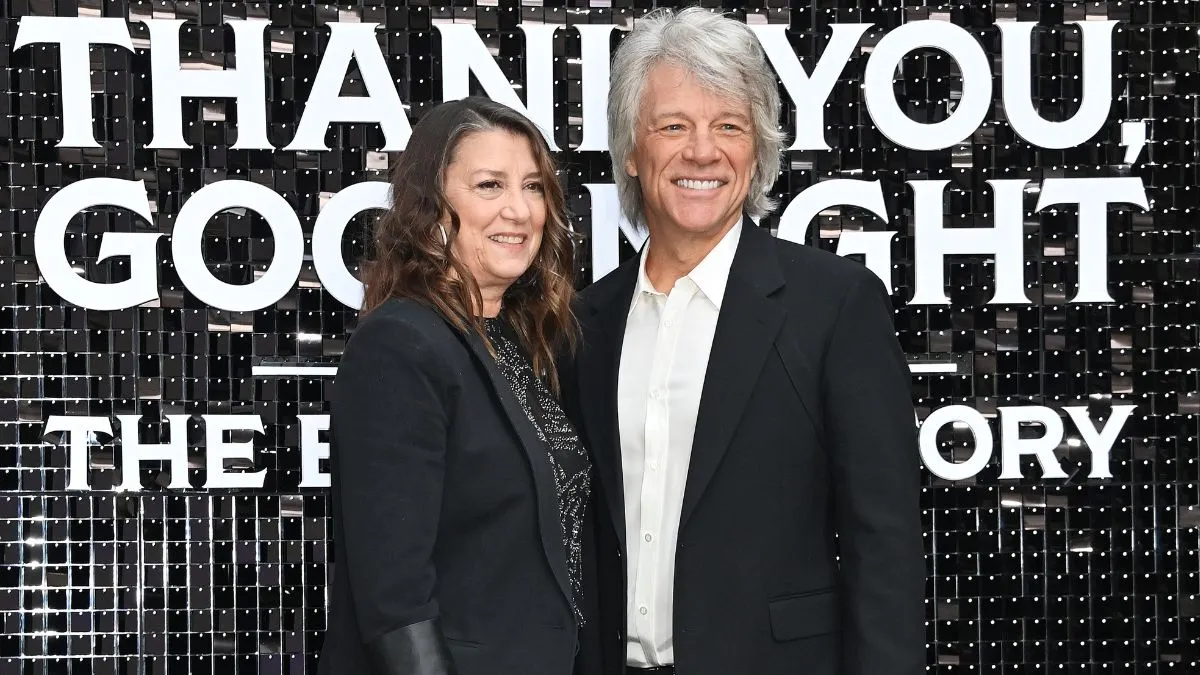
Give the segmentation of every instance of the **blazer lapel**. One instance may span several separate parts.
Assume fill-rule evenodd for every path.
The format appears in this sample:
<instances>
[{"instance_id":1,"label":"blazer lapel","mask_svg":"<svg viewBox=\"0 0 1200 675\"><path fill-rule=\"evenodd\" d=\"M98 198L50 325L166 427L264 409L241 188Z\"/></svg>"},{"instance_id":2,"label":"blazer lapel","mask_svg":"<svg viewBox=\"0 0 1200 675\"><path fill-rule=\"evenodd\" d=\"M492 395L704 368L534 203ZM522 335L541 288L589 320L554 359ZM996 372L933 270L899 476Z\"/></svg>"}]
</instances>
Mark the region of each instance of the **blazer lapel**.
<instances>
[{"instance_id":1,"label":"blazer lapel","mask_svg":"<svg viewBox=\"0 0 1200 675\"><path fill-rule=\"evenodd\" d=\"M714 335L700 400L680 519L681 529L692 513L723 458L785 316L783 306L770 296L785 284L770 233L758 228L748 219L743 220L743 230L731 268Z\"/></svg>"},{"instance_id":2,"label":"blazer lapel","mask_svg":"<svg viewBox=\"0 0 1200 675\"><path fill-rule=\"evenodd\" d=\"M618 419L617 390L621 352L629 305L636 283L639 259L635 256L619 267L603 286L597 286L587 298L585 321L595 328L585 331L586 342L581 346L578 365L580 407L591 444L593 463L604 494L621 550L625 550L625 519L623 477Z\"/></svg>"},{"instance_id":3,"label":"blazer lapel","mask_svg":"<svg viewBox=\"0 0 1200 675\"><path fill-rule=\"evenodd\" d=\"M517 400L508 381L503 375L480 335L468 330L463 336L477 360L483 365L503 411L517 433L533 474L538 510L538 523L545 555L565 597L570 601L573 595L569 585L565 550L563 546L557 492L552 469L547 454L548 450Z\"/></svg>"}]
</instances>

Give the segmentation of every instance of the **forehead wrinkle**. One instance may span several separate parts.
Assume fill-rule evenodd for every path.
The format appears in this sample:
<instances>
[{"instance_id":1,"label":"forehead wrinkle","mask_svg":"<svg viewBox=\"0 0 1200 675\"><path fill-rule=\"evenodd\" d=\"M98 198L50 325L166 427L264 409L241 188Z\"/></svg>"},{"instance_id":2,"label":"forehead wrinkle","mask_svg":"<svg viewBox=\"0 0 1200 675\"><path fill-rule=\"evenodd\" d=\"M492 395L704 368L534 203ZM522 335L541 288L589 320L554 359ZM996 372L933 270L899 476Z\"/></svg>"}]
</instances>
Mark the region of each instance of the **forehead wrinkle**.
<instances>
[{"instance_id":1,"label":"forehead wrinkle","mask_svg":"<svg viewBox=\"0 0 1200 675\"><path fill-rule=\"evenodd\" d=\"M646 121L653 122L666 117L676 116L686 118L690 117L677 109L655 114L653 110L645 110L648 106L648 93L651 88L651 82L658 68L664 66L679 71L677 77L671 77L661 89L678 89L689 79L693 80L700 90L719 102L717 107L721 108L714 117L732 116L747 122L752 121L753 111L749 101L738 98L736 91L732 94L720 90L700 74L686 67L671 63L660 63L653 67L646 78L640 101L638 118L646 117L642 112L651 113ZM746 108L745 114L740 110Z\"/></svg>"}]
</instances>

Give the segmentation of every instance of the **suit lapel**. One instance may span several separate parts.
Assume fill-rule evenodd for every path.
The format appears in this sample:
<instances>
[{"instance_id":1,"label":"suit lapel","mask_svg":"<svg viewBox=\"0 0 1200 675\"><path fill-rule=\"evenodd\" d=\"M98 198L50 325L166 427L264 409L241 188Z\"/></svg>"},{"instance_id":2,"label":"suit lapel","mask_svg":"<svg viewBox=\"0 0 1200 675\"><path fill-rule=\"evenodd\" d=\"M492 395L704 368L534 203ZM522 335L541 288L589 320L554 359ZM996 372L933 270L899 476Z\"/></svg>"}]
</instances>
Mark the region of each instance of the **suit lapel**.
<instances>
[{"instance_id":1,"label":"suit lapel","mask_svg":"<svg viewBox=\"0 0 1200 675\"><path fill-rule=\"evenodd\" d=\"M783 306L770 296L785 284L770 234L744 219L742 234L733 261L712 344L700 400L680 519L680 528L686 524L724 456L785 316Z\"/></svg>"},{"instance_id":2,"label":"suit lapel","mask_svg":"<svg viewBox=\"0 0 1200 675\"><path fill-rule=\"evenodd\" d=\"M544 552L561 589L568 601L573 597L569 582L558 511L558 498L552 469L547 456L548 450L517 400L508 381L503 375L480 335L468 330L463 336L477 360L482 364L503 411L517 434L533 474L538 512L538 523Z\"/></svg>"},{"instance_id":3,"label":"suit lapel","mask_svg":"<svg viewBox=\"0 0 1200 675\"><path fill-rule=\"evenodd\" d=\"M581 410L591 443L593 461L619 542L621 550L625 551L625 517L623 476L616 395L623 339L630 302L636 283L639 259L635 256L619 267L603 287L597 287L586 303L588 316L582 318L591 329L584 331L586 343L582 345L579 358L579 396Z\"/></svg>"}]
</instances>

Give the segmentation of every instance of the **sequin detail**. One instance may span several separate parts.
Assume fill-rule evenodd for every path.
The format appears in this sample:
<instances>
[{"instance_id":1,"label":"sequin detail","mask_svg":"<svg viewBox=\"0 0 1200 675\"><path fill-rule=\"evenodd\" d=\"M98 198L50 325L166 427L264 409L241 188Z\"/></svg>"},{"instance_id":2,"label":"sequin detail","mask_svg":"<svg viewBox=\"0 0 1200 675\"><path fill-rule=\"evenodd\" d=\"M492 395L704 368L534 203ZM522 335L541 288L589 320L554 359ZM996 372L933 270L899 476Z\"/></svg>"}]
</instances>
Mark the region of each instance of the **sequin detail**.
<instances>
[{"instance_id":1,"label":"sequin detail","mask_svg":"<svg viewBox=\"0 0 1200 675\"><path fill-rule=\"evenodd\" d=\"M500 369L544 445L552 467L559 509L561 530L566 553L568 574L572 595L572 608L581 626L585 620L581 610L582 590L582 530L590 493L590 461L581 440L556 399L542 380L534 376L530 361L516 341L511 329L499 318L487 318L485 322L487 333L496 351Z\"/></svg>"}]
</instances>

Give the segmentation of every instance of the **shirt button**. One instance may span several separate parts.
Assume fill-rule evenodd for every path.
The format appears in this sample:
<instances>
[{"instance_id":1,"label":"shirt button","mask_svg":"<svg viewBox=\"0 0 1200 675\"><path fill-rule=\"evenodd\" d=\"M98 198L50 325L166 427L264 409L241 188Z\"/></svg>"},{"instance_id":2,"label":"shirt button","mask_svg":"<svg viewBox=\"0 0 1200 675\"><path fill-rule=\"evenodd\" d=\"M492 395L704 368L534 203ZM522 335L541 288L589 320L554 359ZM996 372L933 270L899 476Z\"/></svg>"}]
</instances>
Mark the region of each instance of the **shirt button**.
<instances>
[{"instance_id":1,"label":"shirt button","mask_svg":"<svg viewBox=\"0 0 1200 675\"><path fill-rule=\"evenodd\" d=\"M652 470L656 470L658 466L658 462L655 460L650 460L648 463L649 468Z\"/></svg>"},{"instance_id":2,"label":"shirt button","mask_svg":"<svg viewBox=\"0 0 1200 675\"><path fill-rule=\"evenodd\" d=\"M661 400L663 397L662 391L659 389L654 389L651 393L652 398L656 400Z\"/></svg>"},{"instance_id":3,"label":"shirt button","mask_svg":"<svg viewBox=\"0 0 1200 675\"><path fill-rule=\"evenodd\" d=\"M672 319L666 319L663 324L667 327L672 327L674 324L674 320Z\"/></svg>"},{"instance_id":4,"label":"shirt button","mask_svg":"<svg viewBox=\"0 0 1200 675\"><path fill-rule=\"evenodd\" d=\"M650 533L646 533L644 536L644 540L647 542L651 542L653 539L653 535Z\"/></svg>"},{"instance_id":5,"label":"shirt button","mask_svg":"<svg viewBox=\"0 0 1200 675\"><path fill-rule=\"evenodd\" d=\"M644 606L643 606L639 608L639 613L644 616L648 614L648 608Z\"/></svg>"}]
</instances>

